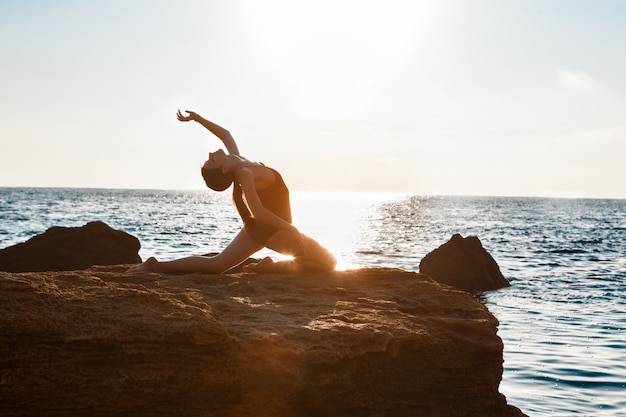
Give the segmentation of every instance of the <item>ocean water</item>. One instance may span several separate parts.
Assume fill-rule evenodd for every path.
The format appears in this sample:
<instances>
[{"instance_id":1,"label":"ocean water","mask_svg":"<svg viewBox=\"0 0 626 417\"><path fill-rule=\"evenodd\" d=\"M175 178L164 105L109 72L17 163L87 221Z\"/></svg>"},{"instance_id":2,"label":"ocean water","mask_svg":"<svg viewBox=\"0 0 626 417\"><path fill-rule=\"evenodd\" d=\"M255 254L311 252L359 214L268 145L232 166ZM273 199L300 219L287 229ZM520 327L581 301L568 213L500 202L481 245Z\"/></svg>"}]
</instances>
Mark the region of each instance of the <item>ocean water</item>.
<instances>
[{"instance_id":1,"label":"ocean water","mask_svg":"<svg viewBox=\"0 0 626 417\"><path fill-rule=\"evenodd\" d=\"M500 389L511 403L531 416L626 416L626 200L559 199L484 197L438 197L361 193L293 192L292 197L294 221L302 231L318 239L339 258L339 268L370 267L394 267L417 271L424 255L445 242L455 233L478 236L513 286L484 294L482 298L490 310L500 321L499 334L504 342L504 374ZM54 226L79 226L97 219L138 237L142 243L141 258L152 256L165 260L188 255L220 251L242 227L228 194L196 191L0 188L0 249L21 242ZM258 255L275 255L268 251Z\"/></svg>"}]
</instances>

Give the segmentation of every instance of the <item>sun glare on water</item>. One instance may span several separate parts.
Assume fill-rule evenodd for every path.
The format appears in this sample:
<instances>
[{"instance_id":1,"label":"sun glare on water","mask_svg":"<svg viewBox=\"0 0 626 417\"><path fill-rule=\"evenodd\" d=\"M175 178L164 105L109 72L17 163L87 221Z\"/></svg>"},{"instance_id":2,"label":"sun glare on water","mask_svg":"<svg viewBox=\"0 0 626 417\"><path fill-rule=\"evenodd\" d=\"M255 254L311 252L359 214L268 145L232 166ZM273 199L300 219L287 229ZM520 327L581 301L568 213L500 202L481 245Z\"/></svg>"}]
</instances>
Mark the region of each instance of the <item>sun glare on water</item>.
<instances>
[{"instance_id":1,"label":"sun glare on water","mask_svg":"<svg viewBox=\"0 0 626 417\"><path fill-rule=\"evenodd\" d=\"M371 232L371 223L380 204L400 198L402 194L353 192L296 191L291 194L292 209L294 218L294 224L304 233L316 239L333 253L338 260L337 269L344 270L358 267L352 260L355 253L363 248L364 235Z\"/></svg>"}]
</instances>

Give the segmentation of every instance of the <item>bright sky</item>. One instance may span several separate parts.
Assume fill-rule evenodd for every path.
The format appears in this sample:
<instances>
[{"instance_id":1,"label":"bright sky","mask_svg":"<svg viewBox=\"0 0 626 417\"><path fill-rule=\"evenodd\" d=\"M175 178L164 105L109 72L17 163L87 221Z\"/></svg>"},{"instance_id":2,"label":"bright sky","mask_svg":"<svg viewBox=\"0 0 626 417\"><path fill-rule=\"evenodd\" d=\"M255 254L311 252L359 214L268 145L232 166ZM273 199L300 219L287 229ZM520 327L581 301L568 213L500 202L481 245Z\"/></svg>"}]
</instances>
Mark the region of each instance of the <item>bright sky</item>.
<instances>
[{"instance_id":1,"label":"bright sky","mask_svg":"<svg viewBox=\"0 0 626 417\"><path fill-rule=\"evenodd\" d=\"M194 110L233 132L243 155L281 170L291 189L382 191L431 194L626 197L626 0L405 0L268 0L100 1L0 0L0 186L49 186L176 189L204 187L198 170L208 153L221 144L199 125L179 123L175 118L177 108Z\"/></svg>"}]
</instances>

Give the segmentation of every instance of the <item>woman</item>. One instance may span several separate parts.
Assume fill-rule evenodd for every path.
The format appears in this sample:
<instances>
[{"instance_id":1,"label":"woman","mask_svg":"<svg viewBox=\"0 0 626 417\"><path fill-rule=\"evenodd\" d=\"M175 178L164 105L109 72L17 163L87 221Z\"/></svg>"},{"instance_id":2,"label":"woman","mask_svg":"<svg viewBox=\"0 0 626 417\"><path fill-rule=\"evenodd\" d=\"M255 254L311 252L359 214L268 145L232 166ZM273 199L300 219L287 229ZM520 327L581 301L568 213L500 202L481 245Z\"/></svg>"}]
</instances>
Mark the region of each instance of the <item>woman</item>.
<instances>
[{"instance_id":1,"label":"woman","mask_svg":"<svg viewBox=\"0 0 626 417\"><path fill-rule=\"evenodd\" d=\"M288 272L329 271L334 269L336 261L333 255L313 239L303 234L292 224L289 192L280 174L276 171L260 163L252 162L240 156L238 148L231 134L225 129L203 118L195 112L186 111L187 115L183 115L179 110L176 115L180 122L196 121L222 140L228 152L221 149L209 154L209 158L204 164L201 171L208 187L216 191L223 191L233 184L233 201L244 223L244 227L224 250L216 256L193 256L165 262L161 262L152 257L128 271L133 272L190 273L198 272L207 273L222 273L240 264L252 255L265 247L285 255L291 255L293 259L276 262L267 257L257 263L247 264L244 270L254 272Z\"/></svg>"}]
</instances>

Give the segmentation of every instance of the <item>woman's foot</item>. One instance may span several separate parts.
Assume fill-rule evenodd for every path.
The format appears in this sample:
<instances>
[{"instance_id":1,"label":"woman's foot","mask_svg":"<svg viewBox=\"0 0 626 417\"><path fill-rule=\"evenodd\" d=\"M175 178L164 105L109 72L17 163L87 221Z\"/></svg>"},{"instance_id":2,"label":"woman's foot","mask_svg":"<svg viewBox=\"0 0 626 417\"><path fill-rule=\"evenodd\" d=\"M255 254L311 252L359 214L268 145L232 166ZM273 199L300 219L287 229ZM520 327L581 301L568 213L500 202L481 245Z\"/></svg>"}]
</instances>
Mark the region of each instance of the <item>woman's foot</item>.
<instances>
[{"instance_id":1,"label":"woman's foot","mask_svg":"<svg viewBox=\"0 0 626 417\"><path fill-rule=\"evenodd\" d=\"M244 272L253 272L257 273L264 272L269 272L273 269L274 261L269 257L264 257L260 262L252 263L248 264L243 267Z\"/></svg>"},{"instance_id":2,"label":"woman's foot","mask_svg":"<svg viewBox=\"0 0 626 417\"><path fill-rule=\"evenodd\" d=\"M133 266L125 272L132 273L157 272L159 264L159 262L155 257L150 257L144 262L140 264Z\"/></svg>"}]
</instances>

